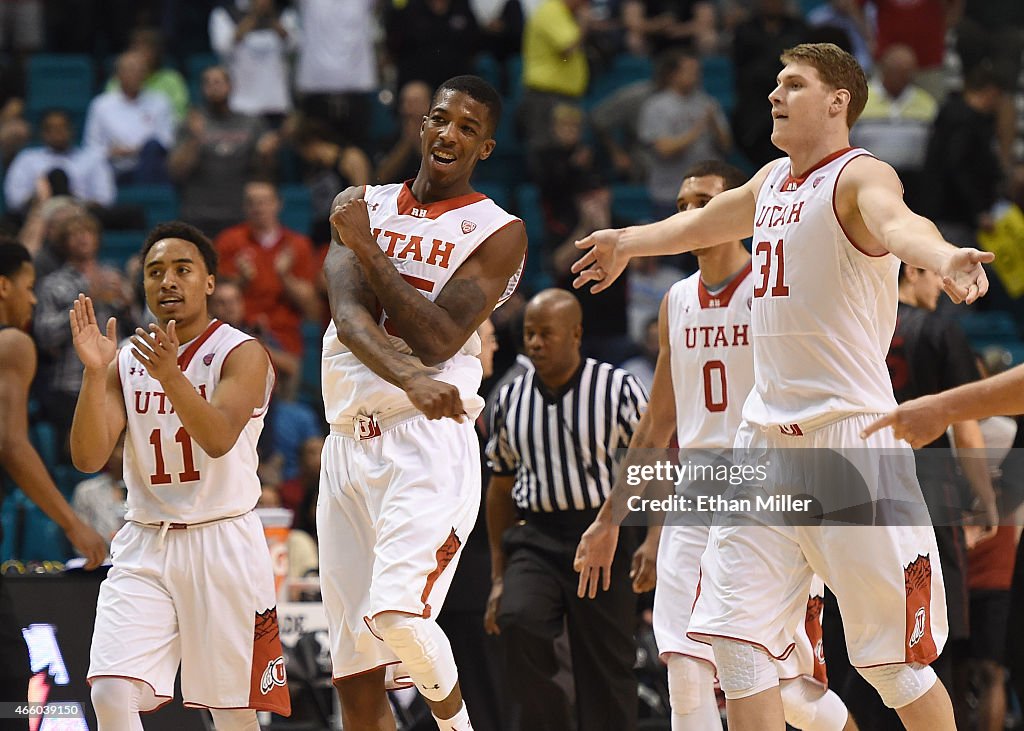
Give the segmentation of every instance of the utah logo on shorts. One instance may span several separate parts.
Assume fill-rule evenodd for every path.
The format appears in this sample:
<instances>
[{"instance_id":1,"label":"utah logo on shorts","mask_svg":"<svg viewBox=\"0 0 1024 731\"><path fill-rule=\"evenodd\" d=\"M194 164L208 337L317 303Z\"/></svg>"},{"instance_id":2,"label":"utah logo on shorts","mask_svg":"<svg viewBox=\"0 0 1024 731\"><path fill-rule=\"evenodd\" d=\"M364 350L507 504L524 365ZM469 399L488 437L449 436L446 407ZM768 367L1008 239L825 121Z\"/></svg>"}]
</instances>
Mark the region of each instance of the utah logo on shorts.
<instances>
[{"instance_id":1,"label":"utah logo on shorts","mask_svg":"<svg viewBox=\"0 0 1024 731\"><path fill-rule=\"evenodd\" d=\"M929 555L920 555L905 567L906 609L906 643L905 662L913 662L930 663L937 655L937 649L931 631L930 620L927 609L931 603L932 568Z\"/></svg>"},{"instance_id":2,"label":"utah logo on shorts","mask_svg":"<svg viewBox=\"0 0 1024 731\"><path fill-rule=\"evenodd\" d=\"M261 677L260 686L261 693L265 695L269 693L275 686L283 687L287 685L287 680L285 668L285 661L283 656L279 656L269 662Z\"/></svg>"}]
</instances>

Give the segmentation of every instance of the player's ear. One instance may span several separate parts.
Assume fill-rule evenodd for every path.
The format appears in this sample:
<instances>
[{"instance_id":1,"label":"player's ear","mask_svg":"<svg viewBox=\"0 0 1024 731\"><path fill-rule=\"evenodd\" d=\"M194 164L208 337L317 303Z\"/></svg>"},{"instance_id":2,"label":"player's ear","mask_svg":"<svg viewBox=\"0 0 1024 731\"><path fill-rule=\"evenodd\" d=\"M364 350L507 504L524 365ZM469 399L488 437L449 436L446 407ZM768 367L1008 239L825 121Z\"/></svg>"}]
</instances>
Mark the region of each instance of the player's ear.
<instances>
[{"instance_id":1,"label":"player's ear","mask_svg":"<svg viewBox=\"0 0 1024 731\"><path fill-rule=\"evenodd\" d=\"M0 275L0 295L5 297L8 293L10 289L11 285L11 280L8 276Z\"/></svg>"},{"instance_id":2,"label":"player's ear","mask_svg":"<svg viewBox=\"0 0 1024 731\"><path fill-rule=\"evenodd\" d=\"M495 139L489 138L483 143L481 147L479 159L484 160L490 156L495 148L496 144Z\"/></svg>"},{"instance_id":3,"label":"player's ear","mask_svg":"<svg viewBox=\"0 0 1024 731\"><path fill-rule=\"evenodd\" d=\"M211 274L207 276L206 290L205 292L207 296L212 295L215 289L215 275Z\"/></svg>"},{"instance_id":4,"label":"player's ear","mask_svg":"<svg viewBox=\"0 0 1024 731\"><path fill-rule=\"evenodd\" d=\"M845 114L851 99L851 95L849 91L845 89L839 89L834 92L832 101L830 105L830 111L834 114Z\"/></svg>"}]
</instances>

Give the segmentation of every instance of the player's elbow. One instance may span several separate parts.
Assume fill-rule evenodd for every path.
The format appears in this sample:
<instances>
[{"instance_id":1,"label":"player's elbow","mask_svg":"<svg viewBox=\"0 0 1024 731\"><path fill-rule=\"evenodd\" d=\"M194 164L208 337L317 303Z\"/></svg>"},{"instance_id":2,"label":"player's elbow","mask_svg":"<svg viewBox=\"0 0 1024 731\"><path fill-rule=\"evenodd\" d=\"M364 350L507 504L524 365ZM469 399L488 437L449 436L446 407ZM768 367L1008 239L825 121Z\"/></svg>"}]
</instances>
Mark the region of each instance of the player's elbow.
<instances>
[{"instance_id":1,"label":"player's elbow","mask_svg":"<svg viewBox=\"0 0 1024 731\"><path fill-rule=\"evenodd\" d=\"M96 473L101 471L104 467L106 463L106 458L102 457L97 450L89 450L75 444L73 440L70 445L71 458L73 466L82 473Z\"/></svg>"}]
</instances>

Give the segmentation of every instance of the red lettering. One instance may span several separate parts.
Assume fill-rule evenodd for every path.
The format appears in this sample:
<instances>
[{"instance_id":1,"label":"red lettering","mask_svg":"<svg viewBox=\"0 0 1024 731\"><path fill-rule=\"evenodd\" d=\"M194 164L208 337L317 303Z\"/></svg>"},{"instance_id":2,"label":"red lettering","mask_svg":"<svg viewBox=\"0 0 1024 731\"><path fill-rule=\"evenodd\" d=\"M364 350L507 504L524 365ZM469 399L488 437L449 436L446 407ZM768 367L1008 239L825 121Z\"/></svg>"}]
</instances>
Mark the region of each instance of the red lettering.
<instances>
[{"instance_id":1,"label":"red lettering","mask_svg":"<svg viewBox=\"0 0 1024 731\"><path fill-rule=\"evenodd\" d=\"M782 206L772 206L773 212L773 216L769 225L771 227L775 227L780 225L784 222L785 216L784 212L786 207Z\"/></svg>"},{"instance_id":2,"label":"red lettering","mask_svg":"<svg viewBox=\"0 0 1024 731\"><path fill-rule=\"evenodd\" d=\"M772 271L772 255L774 251L775 264L774 283L771 287L771 296L776 297L784 297L789 295L789 288L785 281L785 268L784 243L781 238L773 245L769 242L763 241L756 244L753 249L753 255L758 260L760 280L755 286L753 292L755 298L763 297L767 294Z\"/></svg>"},{"instance_id":3,"label":"red lettering","mask_svg":"<svg viewBox=\"0 0 1024 731\"><path fill-rule=\"evenodd\" d=\"M727 385L725 365L722 361L716 360L705 363L702 370L703 374L705 402L707 410L714 413L722 412L727 408L728 402ZM712 380L717 372L718 376L719 399L715 398Z\"/></svg>"},{"instance_id":4,"label":"red lettering","mask_svg":"<svg viewBox=\"0 0 1024 731\"><path fill-rule=\"evenodd\" d=\"M697 347L697 334L696 329L687 327L685 330L685 343L687 348L693 348Z\"/></svg>"},{"instance_id":5,"label":"red lettering","mask_svg":"<svg viewBox=\"0 0 1024 731\"><path fill-rule=\"evenodd\" d=\"M745 324L741 325L733 325L733 336L732 345L736 346L740 345L745 346L749 346L748 335L748 325Z\"/></svg>"},{"instance_id":6,"label":"red lettering","mask_svg":"<svg viewBox=\"0 0 1024 731\"><path fill-rule=\"evenodd\" d=\"M763 206L756 222L756 226L760 226L764 224L769 209L767 206Z\"/></svg>"},{"instance_id":7,"label":"red lettering","mask_svg":"<svg viewBox=\"0 0 1024 731\"><path fill-rule=\"evenodd\" d=\"M710 338L711 332L713 328L710 326L701 326L700 329L703 334L704 338L704 343L703 347L710 347Z\"/></svg>"},{"instance_id":8,"label":"red lettering","mask_svg":"<svg viewBox=\"0 0 1024 731\"><path fill-rule=\"evenodd\" d=\"M402 259L409 258L410 254L414 261L423 261L423 258L420 246L423 238L419 236L411 236L407 245L398 253L397 258Z\"/></svg>"},{"instance_id":9,"label":"red lettering","mask_svg":"<svg viewBox=\"0 0 1024 731\"><path fill-rule=\"evenodd\" d=\"M137 414L144 414L148 412L151 393L149 392L145 392L145 401L144 405L140 402L143 392L139 391L135 391L135 406Z\"/></svg>"},{"instance_id":10,"label":"red lettering","mask_svg":"<svg viewBox=\"0 0 1024 731\"><path fill-rule=\"evenodd\" d=\"M397 245L398 241L405 239L405 235L397 232L384 230L383 234L390 242L385 252L388 257L394 256L395 249Z\"/></svg>"},{"instance_id":11,"label":"red lettering","mask_svg":"<svg viewBox=\"0 0 1024 731\"><path fill-rule=\"evenodd\" d=\"M439 266L443 268L448 268L450 254L454 248L454 244L450 242L444 242L433 238L432 247L426 263Z\"/></svg>"},{"instance_id":12,"label":"red lettering","mask_svg":"<svg viewBox=\"0 0 1024 731\"><path fill-rule=\"evenodd\" d=\"M155 392L155 394L159 400L159 405L157 411L157 413L162 415L167 413L166 408L166 394L162 392Z\"/></svg>"},{"instance_id":13,"label":"red lettering","mask_svg":"<svg viewBox=\"0 0 1024 731\"><path fill-rule=\"evenodd\" d=\"M725 334L725 328L719 325L716 330L714 342L712 347L728 346L728 341Z\"/></svg>"},{"instance_id":14,"label":"red lettering","mask_svg":"<svg viewBox=\"0 0 1024 731\"><path fill-rule=\"evenodd\" d=\"M786 221L786 225L793 223L798 223L800 219L800 214L805 201L800 202L792 205L789 215Z\"/></svg>"}]
</instances>

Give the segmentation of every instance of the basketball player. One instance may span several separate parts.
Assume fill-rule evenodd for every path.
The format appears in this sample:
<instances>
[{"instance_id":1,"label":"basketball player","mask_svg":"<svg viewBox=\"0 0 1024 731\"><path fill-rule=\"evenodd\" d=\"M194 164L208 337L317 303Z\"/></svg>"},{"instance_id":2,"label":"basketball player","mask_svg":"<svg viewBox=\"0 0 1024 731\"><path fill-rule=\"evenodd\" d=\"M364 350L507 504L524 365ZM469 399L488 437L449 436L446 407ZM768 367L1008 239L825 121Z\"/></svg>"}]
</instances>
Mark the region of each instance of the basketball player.
<instances>
[{"instance_id":1,"label":"basketball player","mask_svg":"<svg viewBox=\"0 0 1024 731\"><path fill-rule=\"evenodd\" d=\"M753 386L753 357L748 336L753 282L749 254L739 240L727 245L695 250L700 271L673 286L663 299L659 316L660 348L650 403L629 446L633 449L666 448L675 430L683 459L701 461L704 456L712 461L729 451L741 420L741 406ZM662 659L667 663L673 731L706 731L722 727L714 691L715 665L711 647L685 636L699 578L700 559L707 545L711 513L704 513L705 520L686 520L667 525L661 536L657 565L657 586L654 602L654 629ZM826 669L809 637L821 641L822 582L815 580L807 606L807 620L793 654L779 666L786 722L802 731L838 731L856 728L840 698L822 687ZM584 575L601 575L607 584L618 535L616 508L621 510L622 496L612 494L580 541L574 567ZM697 164L685 177L676 200L680 211L701 208L717 194L743 184L743 173L728 164L713 161ZM596 580L585 584L581 578L579 594L596 592ZM715 334L705 343L703 332Z\"/></svg>"},{"instance_id":2,"label":"basketball player","mask_svg":"<svg viewBox=\"0 0 1024 731\"><path fill-rule=\"evenodd\" d=\"M955 301L974 302L989 286L981 264L993 255L947 244L931 222L912 213L903 202L900 181L890 166L849 145L849 130L866 103L867 83L855 59L832 44L803 44L784 52L777 87L770 93L774 144L789 155L766 165L745 185L715 197L707 206L644 227L598 231L577 244L588 252L574 265L576 287L593 281L592 291L601 291L618 277L631 256L676 253L753 235L754 281L751 328L756 385L745 403L735 446L750 453L771 449L772 471L791 458L783 447L827 448L870 447L841 454L855 465L872 498L901 488L920 495L910 453L893 469L883 470L877 460L882 449L893 455L907 450L889 434L877 433L863 443L858 434L877 417L895 406L884 360L895 324L898 260L941 274L945 291ZM715 526L701 565L702 579L688 634L712 645L733 729L783 729L784 719L776 669L770 659L787 653L814 572L836 593L846 629L850 660L910 729L946 730L955 728L949 696L928 665L940 653L947 633L943 590L933 530L929 527L754 526ZM798 475L811 486L829 477L806 467Z\"/></svg>"},{"instance_id":3,"label":"basketball player","mask_svg":"<svg viewBox=\"0 0 1024 731\"><path fill-rule=\"evenodd\" d=\"M25 330L29 325L36 300L33 290L35 275L31 254L23 245L7 237L0 237L0 501L2 501L5 474L49 517L62 528L72 545L86 557L86 568L93 569L100 565L106 555L106 546L102 536L80 519L58 490L29 438L28 407L30 386L35 376L37 359L34 343ZM14 615L0 575L0 701L22 703L27 700L30 671L29 657L19 622ZM27 722L10 721L0 723L0 728L13 727L28 728Z\"/></svg>"},{"instance_id":4,"label":"basketball player","mask_svg":"<svg viewBox=\"0 0 1024 731\"><path fill-rule=\"evenodd\" d=\"M86 369L70 435L75 466L86 472L99 471L126 428L124 478L128 491L127 523L111 543L113 567L100 589L88 676L92 699L101 731L136 731L142 728L138 712L153 710L173 698L175 676L180 662L182 696L186 706L210 708L218 731L258 731L256 709L289 715L290 704L279 637L272 567L260 520L252 511L260 495L256 447L275 378L266 351L255 339L209 316L206 299L214 291L217 259L211 243L198 229L177 221L155 227L142 246L145 301L159 321L146 331L137 328L129 346L116 349L116 321L111 317L101 333L91 300L81 294L69 313L74 345Z\"/></svg>"},{"instance_id":5,"label":"basketball player","mask_svg":"<svg viewBox=\"0 0 1024 731\"><path fill-rule=\"evenodd\" d=\"M330 628L335 682L341 701L344 726L362 731L395 729L385 693L385 667L400 661L429 705L440 730L471 729L449 642L435 621L449 587L460 552L478 513L480 489L479 447L472 423L484 404L477 392L481 378L480 343L474 331L513 290L522 269L527 242L523 225L469 185L476 163L490 156L502 102L493 88L476 76L458 76L439 86L421 129L422 161L416 179L399 184L351 188L338 195L330 221L337 234L325 264L333 320L324 336L323 385L327 420L332 428L324 449L318 522L322 590Z\"/></svg>"}]
</instances>

